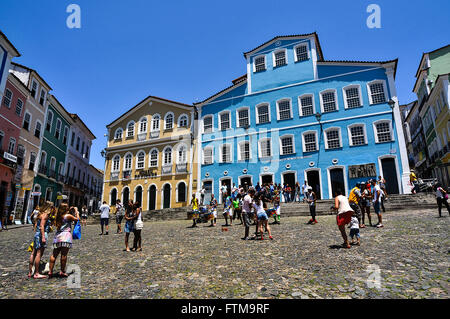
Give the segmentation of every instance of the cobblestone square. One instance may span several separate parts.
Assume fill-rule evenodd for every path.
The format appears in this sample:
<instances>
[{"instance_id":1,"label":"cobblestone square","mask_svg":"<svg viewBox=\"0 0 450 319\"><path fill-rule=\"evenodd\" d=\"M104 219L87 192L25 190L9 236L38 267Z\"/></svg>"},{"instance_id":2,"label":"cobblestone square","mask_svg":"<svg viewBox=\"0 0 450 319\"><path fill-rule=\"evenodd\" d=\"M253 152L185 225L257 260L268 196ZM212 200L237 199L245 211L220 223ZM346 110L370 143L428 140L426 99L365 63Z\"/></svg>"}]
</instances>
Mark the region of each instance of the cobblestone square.
<instances>
[{"instance_id":1,"label":"cobblestone square","mask_svg":"<svg viewBox=\"0 0 450 319\"><path fill-rule=\"evenodd\" d=\"M226 231L221 231L223 220L219 220L216 229L203 224L195 229L189 228L191 221L179 221L145 222L142 252L124 252L124 234L115 235L115 224L111 218L109 236L99 236L100 225L89 225L83 229L82 239L75 242L69 254L68 264L77 264L81 270L81 288L67 288L66 279L58 278L38 280L26 278L29 254L26 250L33 236L31 226L0 232L0 298L235 298L449 298L449 217L438 218L435 209L390 212L384 214L384 228L380 229L369 227L361 230L361 246L354 246L350 249L337 249L342 241L333 216L319 216L317 225L306 225L308 217L298 217L282 218L281 225L272 226L274 241L242 241L244 226L235 224ZM381 288L368 288L367 281L370 274L367 270L380 268ZM51 249L47 247L43 260L48 262ZM59 259L54 270L59 271ZM49 244L53 238L52 232L49 237Z\"/></svg>"}]
</instances>

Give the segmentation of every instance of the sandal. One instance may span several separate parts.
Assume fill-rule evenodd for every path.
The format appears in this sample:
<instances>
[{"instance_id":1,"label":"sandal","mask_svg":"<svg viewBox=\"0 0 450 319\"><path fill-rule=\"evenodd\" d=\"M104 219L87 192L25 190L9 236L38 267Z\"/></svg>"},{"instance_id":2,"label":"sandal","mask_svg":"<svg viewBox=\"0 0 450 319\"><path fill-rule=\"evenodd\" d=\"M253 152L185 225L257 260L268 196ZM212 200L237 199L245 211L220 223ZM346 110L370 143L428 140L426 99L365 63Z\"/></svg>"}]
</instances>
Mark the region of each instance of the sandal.
<instances>
[{"instance_id":1,"label":"sandal","mask_svg":"<svg viewBox=\"0 0 450 319\"><path fill-rule=\"evenodd\" d=\"M35 279L42 279L47 278L47 276L39 274L36 274L32 277Z\"/></svg>"},{"instance_id":2,"label":"sandal","mask_svg":"<svg viewBox=\"0 0 450 319\"><path fill-rule=\"evenodd\" d=\"M348 249L352 247L347 243L343 243L342 246L343 248L347 248Z\"/></svg>"}]
</instances>

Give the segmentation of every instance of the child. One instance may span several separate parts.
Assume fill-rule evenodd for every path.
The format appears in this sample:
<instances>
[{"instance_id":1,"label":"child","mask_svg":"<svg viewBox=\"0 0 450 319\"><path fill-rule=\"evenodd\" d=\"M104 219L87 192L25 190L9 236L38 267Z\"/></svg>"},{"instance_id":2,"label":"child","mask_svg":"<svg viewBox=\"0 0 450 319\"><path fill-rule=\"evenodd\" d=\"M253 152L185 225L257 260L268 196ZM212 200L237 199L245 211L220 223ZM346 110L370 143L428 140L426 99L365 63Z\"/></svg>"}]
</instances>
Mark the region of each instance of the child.
<instances>
[{"instance_id":1,"label":"child","mask_svg":"<svg viewBox=\"0 0 450 319\"><path fill-rule=\"evenodd\" d=\"M266 229L267 229L269 236L270 239L273 240L270 227L268 224L268 217L265 211L263 202L261 198L262 197L261 193L254 197L256 198L254 199L253 208L255 209L257 216L257 227L258 231L257 232L261 235L260 239L263 240L263 224Z\"/></svg>"},{"instance_id":2,"label":"child","mask_svg":"<svg viewBox=\"0 0 450 319\"><path fill-rule=\"evenodd\" d=\"M216 199L214 198L214 194L211 194L211 198L209 207L210 209L213 214L213 219L211 219L211 223L210 227L214 227L216 226L217 214L217 207L218 203Z\"/></svg>"},{"instance_id":3,"label":"child","mask_svg":"<svg viewBox=\"0 0 450 319\"><path fill-rule=\"evenodd\" d=\"M232 226L232 201L231 197L227 191L226 195L224 212L223 213L224 219L225 217L226 225L224 226L228 226L228 216L230 220L230 226Z\"/></svg>"},{"instance_id":4,"label":"child","mask_svg":"<svg viewBox=\"0 0 450 319\"><path fill-rule=\"evenodd\" d=\"M360 241L359 224L358 219L355 213L353 213L350 223L350 236L352 240L351 244L353 245L355 244L354 237L356 236L357 241L356 245L360 246Z\"/></svg>"},{"instance_id":5,"label":"child","mask_svg":"<svg viewBox=\"0 0 450 319\"><path fill-rule=\"evenodd\" d=\"M273 202L275 211L274 220L273 224L280 224L280 215L281 211L280 202L280 195L278 191L275 191Z\"/></svg>"},{"instance_id":6,"label":"child","mask_svg":"<svg viewBox=\"0 0 450 319\"><path fill-rule=\"evenodd\" d=\"M236 220L236 215L241 222L241 226L243 223L241 214L242 210L242 206L241 197L239 193L232 201L233 207L233 220Z\"/></svg>"}]
</instances>

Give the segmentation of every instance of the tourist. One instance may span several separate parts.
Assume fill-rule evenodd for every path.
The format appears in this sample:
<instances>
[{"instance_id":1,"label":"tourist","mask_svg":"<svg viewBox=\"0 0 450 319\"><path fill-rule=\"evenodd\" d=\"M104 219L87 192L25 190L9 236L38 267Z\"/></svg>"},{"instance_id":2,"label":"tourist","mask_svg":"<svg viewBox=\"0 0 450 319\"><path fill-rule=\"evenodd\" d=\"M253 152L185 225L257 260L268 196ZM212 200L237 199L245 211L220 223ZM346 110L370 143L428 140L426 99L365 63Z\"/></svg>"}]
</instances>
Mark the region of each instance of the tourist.
<instances>
[{"instance_id":1,"label":"tourist","mask_svg":"<svg viewBox=\"0 0 450 319\"><path fill-rule=\"evenodd\" d=\"M242 197L240 193L239 192L233 200L232 199L233 209L233 220L235 220L237 216L241 223L239 224L242 225L243 223L242 214Z\"/></svg>"},{"instance_id":2,"label":"tourist","mask_svg":"<svg viewBox=\"0 0 450 319\"><path fill-rule=\"evenodd\" d=\"M356 215L357 214L353 214L351 218L350 225L350 230L351 244L354 245L355 243L354 238L356 237L357 240L356 245L360 246L360 240L359 225L359 221Z\"/></svg>"},{"instance_id":3,"label":"tourist","mask_svg":"<svg viewBox=\"0 0 450 319\"><path fill-rule=\"evenodd\" d=\"M383 227L381 209L380 210L382 193L380 186L378 185L377 184L375 180L371 180L371 183L373 187L373 202L374 210L378 217L378 222L376 225L377 229Z\"/></svg>"},{"instance_id":4,"label":"tourist","mask_svg":"<svg viewBox=\"0 0 450 319\"><path fill-rule=\"evenodd\" d=\"M136 219L134 233L134 241L132 251L142 251L142 238L141 234L143 227L142 215L142 211L140 207L140 203L139 202L135 202L133 206L134 216L136 216Z\"/></svg>"},{"instance_id":5,"label":"tourist","mask_svg":"<svg viewBox=\"0 0 450 319\"><path fill-rule=\"evenodd\" d=\"M81 216L82 220L82 226L86 226L87 225L88 213L87 207L84 205L82 208Z\"/></svg>"},{"instance_id":6,"label":"tourist","mask_svg":"<svg viewBox=\"0 0 450 319\"><path fill-rule=\"evenodd\" d=\"M117 198L115 207L116 219L117 229L116 233L118 234L122 234L121 223L125 214L125 209L123 205L121 203L120 199L118 199Z\"/></svg>"},{"instance_id":7,"label":"tourist","mask_svg":"<svg viewBox=\"0 0 450 319\"><path fill-rule=\"evenodd\" d=\"M261 189L260 183L258 181L255 187L255 190L257 194Z\"/></svg>"},{"instance_id":8,"label":"tourist","mask_svg":"<svg viewBox=\"0 0 450 319\"><path fill-rule=\"evenodd\" d=\"M303 202L307 201L308 193L308 189L309 187L307 181L305 180L304 184L302 186Z\"/></svg>"},{"instance_id":9,"label":"tourist","mask_svg":"<svg viewBox=\"0 0 450 319\"><path fill-rule=\"evenodd\" d=\"M194 213L199 211L198 199L197 199L195 194L192 194L192 198L190 204L191 208ZM197 227L196 219L197 218L193 217L193 225L190 227L194 228Z\"/></svg>"},{"instance_id":10,"label":"tourist","mask_svg":"<svg viewBox=\"0 0 450 319\"><path fill-rule=\"evenodd\" d=\"M318 223L316 219L316 203L317 197L315 193L312 189L313 188L309 187L307 193L306 198L307 204L308 202L311 218L308 222L308 224L316 224Z\"/></svg>"},{"instance_id":11,"label":"tourist","mask_svg":"<svg viewBox=\"0 0 450 319\"><path fill-rule=\"evenodd\" d=\"M260 235L260 239L262 240L264 239L263 234L263 224L267 231L271 240L273 240L270 227L268 224L268 217L266 212L265 211L264 207L264 203L262 199L263 194L259 194L254 198L253 203L253 207L256 212L257 218L257 231Z\"/></svg>"},{"instance_id":12,"label":"tourist","mask_svg":"<svg viewBox=\"0 0 450 319\"><path fill-rule=\"evenodd\" d=\"M40 208L41 207L37 206L36 207L33 211L30 217L31 221L32 225L33 223L34 231L36 230L36 224L37 218L39 214L40 210Z\"/></svg>"},{"instance_id":13,"label":"tourist","mask_svg":"<svg viewBox=\"0 0 450 319\"><path fill-rule=\"evenodd\" d=\"M221 187L220 186L221 201L225 209L225 200L227 195L228 189L224 181Z\"/></svg>"},{"instance_id":14,"label":"tourist","mask_svg":"<svg viewBox=\"0 0 450 319\"><path fill-rule=\"evenodd\" d=\"M280 224L280 216L281 212L280 199L280 195L278 191L275 191L273 198L273 205L275 210L275 214L273 215L274 219L273 225L274 224Z\"/></svg>"},{"instance_id":15,"label":"tourist","mask_svg":"<svg viewBox=\"0 0 450 319\"><path fill-rule=\"evenodd\" d=\"M449 214L450 216L450 210L448 202L447 203L448 196L447 192L443 189L440 183L438 183L435 188L436 190L436 201L437 199L439 217L442 217L441 212L442 208L442 204L444 204L446 207Z\"/></svg>"},{"instance_id":16,"label":"tourist","mask_svg":"<svg viewBox=\"0 0 450 319\"><path fill-rule=\"evenodd\" d=\"M36 218L36 223L34 227L34 231L35 233L33 243L33 250L31 253L29 261L29 269L28 278L40 279L46 278L47 277L39 273L40 261L42 257L47 246L48 233L50 232L51 222L49 218L50 208L50 202L48 202L42 205ZM33 273L33 265L34 267L34 276Z\"/></svg>"},{"instance_id":17,"label":"tourist","mask_svg":"<svg viewBox=\"0 0 450 319\"><path fill-rule=\"evenodd\" d=\"M57 229L54 239L53 244L53 252L50 258L49 267L49 278L53 277L53 269L57 258L60 252L61 254L61 269L59 273L60 277L68 277L67 272L66 274L67 257L69 250L72 246L72 231L71 227L73 222L78 222L80 218L79 213L77 207L71 207L69 211L67 204L64 203L59 206L56 217L55 222Z\"/></svg>"},{"instance_id":18,"label":"tourist","mask_svg":"<svg viewBox=\"0 0 450 319\"><path fill-rule=\"evenodd\" d=\"M411 169L410 174L410 182L413 187L412 192L414 194L420 191L418 180L413 169Z\"/></svg>"},{"instance_id":19,"label":"tourist","mask_svg":"<svg viewBox=\"0 0 450 319\"><path fill-rule=\"evenodd\" d=\"M371 205L372 195L370 191L370 185L369 183L365 184L363 183L360 185L364 186L364 190L362 192L361 207L362 219L361 228L365 228L365 215L367 214L370 226L372 226L370 210Z\"/></svg>"},{"instance_id":20,"label":"tourist","mask_svg":"<svg viewBox=\"0 0 450 319\"><path fill-rule=\"evenodd\" d=\"M245 234L243 238L241 239L245 240L249 240L249 230L252 223L253 218L252 209L253 197L255 194L255 189L251 187L248 191L247 193L244 197L242 205L242 212L245 229Z\"/></svg>"},{"instance_id":21,"label":"tourist","mask_svg":"<svg viewBox=\"0 0 450 319\"><path fill-rule=\"evenodd\" d=\"M360 183L356 183L355 187L350 191L349 200L350 207L352 208L355 213L355 217L357 218L359 223L361 222L361 213L360 206L359 206L362 196L360 186L361 188Z\"/></svg>"},{"instance_id":22,"label":"tourist","mask_svg":"<svg viewBox=\"0 0 450 319\"><path fill-rule=\"evenodd\" d=\"M202 205L204 205L204 201L205 195L206 190L204 185L202 185L202 187L200 191L201 198L200 205L204 206Z\"/></svg>"},{"instance_id":23,"label":"tourist","mask_svg":"<svg viewBox=\"0 0 450 319\"><path fill-rule=\"evenodd\" d=\"M134 215L133 204L132 200L128 200L128 204L126 207L125 217L124 215L126 221L125 224L125 247L126 245L125 251L130 252L129 246L128 241L129 243L129 237L130 233L134 233L135 227L135 220L137 216Z\"/></svg>"},{"instance_id":24,"label":"tourist","mask_svg":"<svg viewBox=\"0 0 450 319\"><path fill-rule=\"evenodd\" d=\"M338 227L344 240L342 247L346 248L350 248L347 235L346 233L345 226L351 222L351 218L354 213L350 206L347 198L341 194L342 192L339 188L335 193L335 206L332 208L338 212L336 219Z\"/></svg>"},{"instance_id":25,"label":"tourist","mask_svg":"<svg viewBox=\"0 0 450 319\"><path fill-rule=\"evenodd\" d=\"M109 219L110 209L109 205L107 205L106 201L103 201L103 203L100 207L101 214L100 218L101 226L101 234L98 235L103 235L104 231L104 226L106 227L106 231L105 235L108 235L109 227Z\"/></svg>"},{"instance_id":26,"label":"tourist","mask_svg":"<svg viewBox=\"0 0 450 319\"><path fill-rule=\"evenodd\" d=\"M297 201L300 202L301 192L301 190L299 182L296 182L295 186L294 190L295 188L294 197L294 201L297 202Z\"/></svg>"},{"instance_id":27,"label":"tourist","mask_svg":"<svg viewBox=\"0 0 450 319\"><path fill-rule=\"evenodd\" d=\"M233 205L232 203L232 199L229 193L226 193L225 198L225 207L223 213L224 219L225 217L226 225L224 226L228 226L228 217L230 220L230 226L232 226L232 215L233 217L232 209Z\"/></svg>"},{"instance_id":28,"label":"tourist","mask_svg":"<svg viewBox=\"0 0 450 319\"><path fill-rule=\"evenodd\" d=\"M218 204L216 198L215 200L214 194L211 194L211 198L209 206L210 211L213 215L213 218L211 219L211 223L210 227L214 227L216 226L217 216L217 208Z\"/></svg>"},{"instance_id":29,"label":"tourist","mask_svg":"<svg viewBox=\"0 0 450 319\"><path fill-rule=\"evenodd\" d=\"M386 187L386 180L381 176L379 176L378 182L380 187L383 192L383 196L385 200L388 200L388 195Z\"/></svg>"}]
</instances>

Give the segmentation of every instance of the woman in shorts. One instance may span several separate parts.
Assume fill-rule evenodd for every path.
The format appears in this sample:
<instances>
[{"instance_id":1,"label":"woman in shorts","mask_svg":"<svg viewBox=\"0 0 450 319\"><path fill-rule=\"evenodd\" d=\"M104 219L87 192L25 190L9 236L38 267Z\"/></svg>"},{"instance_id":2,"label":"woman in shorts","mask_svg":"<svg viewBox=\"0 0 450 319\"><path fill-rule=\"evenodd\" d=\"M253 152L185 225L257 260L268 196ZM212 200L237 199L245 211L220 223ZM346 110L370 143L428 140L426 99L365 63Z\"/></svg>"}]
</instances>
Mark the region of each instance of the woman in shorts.
<instances>
[{"instance_id":1,"label":"woman in shorts","mask_svg":"<svg viewBox=\"0 0 450 319\"><path fill-rule=\"evenodd\" d=\"M261 236L260 239L263 240L263 235L264 231L263 230L263 226L267 231L271 240L273 240L270 227L268 223L268 219L269 219L266 212L264 208L264 204L262 200L261 196L263 195L259 194L254 197L253 204L253 208L255 209L257 216L257 226L258 232Z\"/></svg>"},{"instance_id":2,"label":"woman in shorts","mask_svg":"<svg viewBox=\"0 0 450 319\"><path fill-rule=\"evenodd\" d=\"M345 228L345 226L351 222L351 219L354 212L350 206L347 197L342 195L342 191L338 189L335 194L335 203L334 208L338 213L336 217L337 224L342 236L344 240L342 247L346 248L350 248L350 243L349 245L348 239Z\"/></svg>"},{"instance_id":3,"label":"woman in shorts","mask_svg":"<svg viewBox=\"0 0 450 319\"><path fill-rule=\"evenodd\" d=\"M87 207L84 205L82 208L81 216L82 222L82 226L86 226L87 225L88 213Z\"/></svg>"},{"instance_id":4,"label":"woman in shorts","mask_svg":"<svg viewBox=\"0 0 450 319\"><path fill-rule=\"evenodd\" d=\"M125 219L126 220L125 225L125 247L126 245L125 251L129 252L130 250L128 242L129 242L129 237L130 233L134 233L135 227L135 220L137 216L134 215L135 211L133 209L133 204L132 200L129 200L128 205L126 208Z\"/></svg>"}]
</instances>

